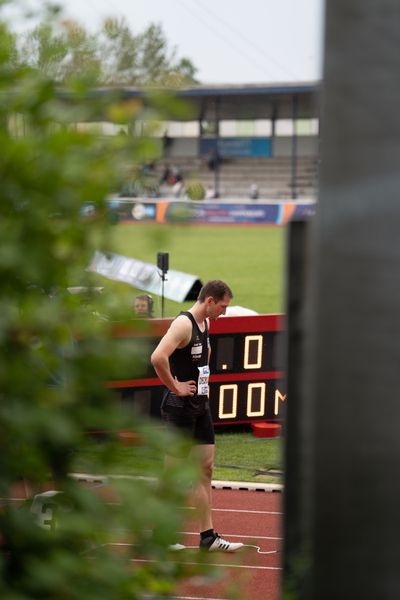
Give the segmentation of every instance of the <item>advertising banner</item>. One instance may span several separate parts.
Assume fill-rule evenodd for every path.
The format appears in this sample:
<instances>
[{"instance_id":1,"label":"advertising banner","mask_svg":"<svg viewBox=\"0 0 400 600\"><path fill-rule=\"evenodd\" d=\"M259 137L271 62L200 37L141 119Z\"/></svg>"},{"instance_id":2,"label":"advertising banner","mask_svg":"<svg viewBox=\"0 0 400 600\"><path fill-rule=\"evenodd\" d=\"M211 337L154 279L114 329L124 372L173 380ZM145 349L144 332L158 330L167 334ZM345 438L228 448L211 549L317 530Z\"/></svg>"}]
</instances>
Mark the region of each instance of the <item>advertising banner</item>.
<instances>
[{"instance_id":1,"label":"advertising banner","mask_svg":"<svg viewBox=\"0 0 400 600\"><path fill-rule=\"evenodd\" d=\"M224 138L204 138L200 139L200 155L205 156L217 148L218 154L222 157L268 157L272 156L272 139L265 137L228 137Z\"/></svg>"},{"instance_id":2,"label":"advertising banner","mask_svg":"<svg viewBox=\"0 0 400 600\"><path fill-rule=\"evenodd\" d=\"M316 205L313 201L295 202L291 201L263 203L259 202L242 202L200 201L160 199L156 202L149 202L144 199L134 199L121 201L117 210L118 220L133 222L183 223L222 224L253 224L286 225L290 219L307 217L314 214ZM110 206L111 211L116 210Z\"/></svg>"},{"instance_id":3,"label":"advertising banner","mask_svg":"<svg viewBox=\"0 0 400 600\"><path fill-rule=\"evenodd\" d=\"M189 221L196 223L218 223L222 224L229 223L264 223L277 224L280 213L280 204L272 204L260 205L245 203L241 204L237 203L199 202L188 202L184 205L190 214ZM170 202L165 217L167 221L175 221L177 212L180 207L182 213L182 202Z\"/></svg>"},{"instance_id":4,"label":"advertising banner","mask_svg":"<svg viewBox=\"0 0 400 600\"><path fill-rule=\"evenodd\" d=\"M109 210L117 217L117 221L154 221L156 218L157 203L153 201L151 203L147 200L144 202L139 198L126 199L114 197L108 201Z\"/></svg>"},{"instance_id":5,"label":"advertising banner","mask_svg":"<svg viewBox=\"0 0 400 600\"><path fill-rule=\"evenodd\" d=\"M144 262L137 259L127 257L112 253L105 254L97 250L88 267L88 271L95 272L108 278L114 280L126 282L136 288L157 295L162 295L162 283L160 273L156 265ZM194 275L172 270L169 270L166 275L166 279L164 282L164 297L178 302L189 300L196 300L202 284L198 277Z\"/></svg>"}]
</instances>

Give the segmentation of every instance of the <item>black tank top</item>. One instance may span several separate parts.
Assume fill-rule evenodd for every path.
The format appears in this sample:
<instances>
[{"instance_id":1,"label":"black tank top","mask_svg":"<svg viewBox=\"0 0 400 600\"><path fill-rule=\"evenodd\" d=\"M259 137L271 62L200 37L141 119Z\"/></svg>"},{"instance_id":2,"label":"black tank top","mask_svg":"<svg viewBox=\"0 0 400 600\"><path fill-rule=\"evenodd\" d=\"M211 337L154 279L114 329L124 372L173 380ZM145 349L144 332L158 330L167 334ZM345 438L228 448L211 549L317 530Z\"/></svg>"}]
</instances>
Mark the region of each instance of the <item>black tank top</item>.
<instances>
[{"instance_id":1,"label":"black tank top","mask_svg":"<svg viewBox=\"0 0 400 600\"><path fill-rule=\"evenodd\" d=\"M204 333L200 330L192 314L187 311L183 311L177 316L184 315L189 318L192 324L192 335L189 344L183 348L178 348L173 352L169 358L171 374L180 381L186 381L193 380L197 382L199 375L198 367L200 367L208 365L209 338L207 322L206 320Z\"/></svg>"}]
</instances>

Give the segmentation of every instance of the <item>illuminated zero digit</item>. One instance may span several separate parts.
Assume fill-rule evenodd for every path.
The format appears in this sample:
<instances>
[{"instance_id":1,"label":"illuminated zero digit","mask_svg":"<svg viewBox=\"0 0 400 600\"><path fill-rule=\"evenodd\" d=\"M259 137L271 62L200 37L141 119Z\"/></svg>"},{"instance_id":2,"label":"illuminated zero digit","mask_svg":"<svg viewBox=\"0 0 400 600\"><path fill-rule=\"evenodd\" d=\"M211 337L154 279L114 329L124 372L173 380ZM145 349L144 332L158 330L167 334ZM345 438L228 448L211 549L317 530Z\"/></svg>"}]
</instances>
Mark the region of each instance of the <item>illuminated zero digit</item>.
<instances>
[{"instance_id":1,"label":"illuminated zero digit","mask_svg":"<svg viewBox=\"0 0 400 600\"><path fill-rule=\"evenodd\" d=\"M247 335L245 337L244 360L244 368L247 369L260 368L262 363L262 347L263 335ZM256 358L255 362L249 362L250 358L250 347L252 344L256 344Z\"/></svg>"},{"instance_id":2,"label":"illuminated zero digit","mask_svg":"<svg viewBox=\"0 0 400 600\"><path fill-rule=\"evenodd\" d=\"M220 419L236 418L237 414L237 406L238 388L238 384L231 384L229 385L221 385L219 391L219 408L218 415ZM225 412L226 394L229 390L232 393L228 395L231 396L232 406L231 412Z\"/></svg>"},{"instance_id":3,"label":"illuminated zero digit","mask_svg":"<svg viewBox=\"0 0 400 600\"><path fill-rule=\"evenodd\" d=\"M248 385L247 398L247 417L253 417L264 416L265 412L266 385L265 383L264 383L252 383ZM254 390L258 390L256 389L260 390L259 409L254 411L253 407L253 402Z\"/></svg>"}]
</instances>

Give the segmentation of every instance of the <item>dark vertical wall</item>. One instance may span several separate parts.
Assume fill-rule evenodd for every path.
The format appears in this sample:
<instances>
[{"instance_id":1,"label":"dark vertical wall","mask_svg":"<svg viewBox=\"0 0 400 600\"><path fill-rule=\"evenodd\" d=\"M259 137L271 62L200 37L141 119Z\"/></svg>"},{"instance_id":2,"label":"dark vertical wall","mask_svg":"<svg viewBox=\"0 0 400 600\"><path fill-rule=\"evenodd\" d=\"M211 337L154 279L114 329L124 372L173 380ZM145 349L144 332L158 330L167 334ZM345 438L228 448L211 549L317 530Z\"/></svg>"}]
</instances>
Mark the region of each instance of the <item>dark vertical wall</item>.
<instances>
[{"instance_id":1,"label":"dark vertical wall","mask_svg":"<svg viewBox=\"0 0 400 600\"><path fill-rule=\"evenodd\" d=\"M315 600L399 600L400 594L400 158L400 0L328 0L326 17L326 46L322 109L320 197L313 248L313 283L307 297L313 310L308 326L310 349L307 354L305 375L311 388L314 454L312 460L313 482L311 490L314 506L310 519L310 536L312 542L310 580L313 589L306 597Z\"/></svg>"},{"instance_id":2,"label":"dark vertical wall","mask_svg":"<svg viewBox=\"0 0 400 600\"><path fill-rule=\"evenodd\" d=\"M311 550L310 520L313 510L311 489L312 481L311 465L313 453L312 442L313 423L309 392L306 388L307 382L305 378L305 360L307 337L307 312L309 308L306 299L306 293L309 273L311 221L293 220L288 225L287 253L287 267L288 275L287 282L286 305L287 320L286 327L286 355L288 367L287 392L290 399L287 403L284 442L285 473L284 492L284 515L283 522L284 536L283 589L286 594L295 593L296 600L307 597L309 590L309 561Z\"/></svg>"}]
</instances>

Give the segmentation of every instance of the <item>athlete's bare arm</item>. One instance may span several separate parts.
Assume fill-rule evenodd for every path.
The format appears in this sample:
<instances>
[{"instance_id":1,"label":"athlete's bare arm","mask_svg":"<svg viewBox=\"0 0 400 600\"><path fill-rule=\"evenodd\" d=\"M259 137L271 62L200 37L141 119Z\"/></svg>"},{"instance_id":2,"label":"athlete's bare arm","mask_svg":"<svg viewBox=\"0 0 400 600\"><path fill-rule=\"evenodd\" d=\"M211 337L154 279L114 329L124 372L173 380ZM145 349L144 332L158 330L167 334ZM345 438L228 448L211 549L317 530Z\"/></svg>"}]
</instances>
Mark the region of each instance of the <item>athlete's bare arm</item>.
<instances>
[{"instance_id":1,"label":"athlete's bare arm","mask_svg":"<svg viewBox=\"0 0 400 600\"><path fill-rule=\"evenodd\" d=\"M192 331L192 322L186 317L180 314L172 323L166 334L162 338L151 356L151 362L158 376L165 386L172 392L178 396L193 396L196 392L196 382L192 380L180 382L172 376L169 364L169 358L175 349L184 347L190 342Z\"/></svg>"}]
</instances>

